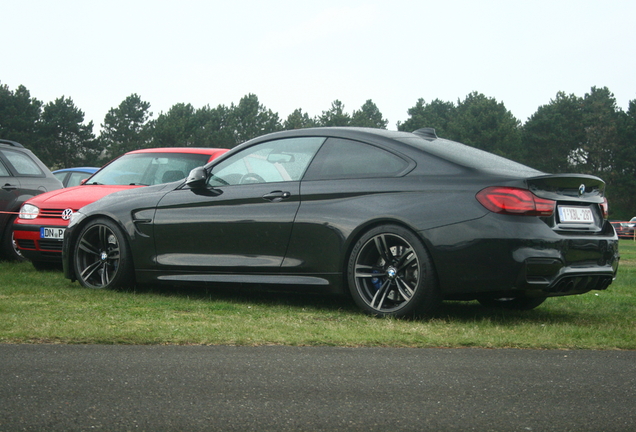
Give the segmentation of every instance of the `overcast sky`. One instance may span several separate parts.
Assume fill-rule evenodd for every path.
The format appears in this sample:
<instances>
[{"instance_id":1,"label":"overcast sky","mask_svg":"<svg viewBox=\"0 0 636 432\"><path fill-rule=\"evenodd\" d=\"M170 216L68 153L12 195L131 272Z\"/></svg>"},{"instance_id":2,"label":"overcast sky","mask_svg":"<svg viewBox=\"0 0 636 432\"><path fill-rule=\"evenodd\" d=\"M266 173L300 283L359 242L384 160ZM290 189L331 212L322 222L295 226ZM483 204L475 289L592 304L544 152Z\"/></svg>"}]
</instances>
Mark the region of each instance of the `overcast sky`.
<instances>
[{"instance_id":1,"label":"overcast sky","mask_svg":"<svg viewBox=\"0 0 636 432\"><path fill-rule=\"evenodd\" d=\"M190 103L195 107L237 104L242 97L251 93L283 120L298 107L313 117L329 109L336 98L342 102L348 114L359 108L370 98L389 121L388 129L396 129L396 123L408 119L407 111L422 97L427 103L435 99L456 102L475 90L502 103L522 122L561 91L583 97L593 87L607 87L614 93L619 107L626 111L629 101L636 99L636 0L514 0L376 1L320 0L219 1L211 0L0 0L2 22L0 83L14 90L22 83L32 96L47 103L65 95L93 121L97 133L106 113L134 92L150 104L155 117L177 103Z\"/></svg>"}]
</instances>

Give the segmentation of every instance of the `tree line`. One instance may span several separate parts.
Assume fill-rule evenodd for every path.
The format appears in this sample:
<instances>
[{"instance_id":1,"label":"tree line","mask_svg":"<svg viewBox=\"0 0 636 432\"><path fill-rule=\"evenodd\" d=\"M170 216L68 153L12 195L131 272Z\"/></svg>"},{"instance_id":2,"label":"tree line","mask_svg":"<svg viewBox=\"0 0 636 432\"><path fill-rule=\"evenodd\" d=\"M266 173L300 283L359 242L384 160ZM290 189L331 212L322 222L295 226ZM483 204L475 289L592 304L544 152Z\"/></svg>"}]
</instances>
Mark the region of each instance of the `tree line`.
<instances>
[{"instance_id":1,"label":"tree line","mask_svg":"<svg viewBox=\"0 0 636 432\"><path fill-rule=\"evenodd\" d=\"M313 118L299 107L285 119L261 104L256 95L248 94L235 104L196 108L186 103L176 104L153 119L149 104L136 94L126 97L118 107L112 108L105 115L99 135L95 135L93 121L85 123L83 111L76 106L70 97L62 97L46 104L31 96L27 88L21 85L13 91L0 83L0 138L19 141L36 153L49 168L91 165L99 166L122 153L139 148L185 146L231 148L254 137L275 131L320 126L355 126L387 129L388 122L370 98L358 110L348 113L342 102L336 99L328 109ZM407 119L397 124L397 130L411 131L424 127L434 127L438 136L464 143L526 164L542 171L553 173L576 172L596 175L606 180L612 218L625 219L636 215L636 154L636 99L631 101L626 112L618 107L614 95L606 88L593 87L583 97L560 92L548 103L542 106L523 124L500 102L475 91L455 102L436 99L428 102L420 98L407 112Z\"/></svg>"}]
</instances>

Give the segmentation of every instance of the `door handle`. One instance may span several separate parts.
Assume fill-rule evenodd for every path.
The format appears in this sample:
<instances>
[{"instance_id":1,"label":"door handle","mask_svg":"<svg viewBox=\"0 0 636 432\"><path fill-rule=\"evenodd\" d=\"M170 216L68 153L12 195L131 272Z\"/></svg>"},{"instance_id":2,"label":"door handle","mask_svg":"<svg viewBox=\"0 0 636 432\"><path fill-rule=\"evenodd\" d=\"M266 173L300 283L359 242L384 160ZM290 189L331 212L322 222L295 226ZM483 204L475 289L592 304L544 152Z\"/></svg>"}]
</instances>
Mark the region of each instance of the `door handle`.
<instances>
[{"instance_id":1,"label":"door handle","mask_svg":"<svg viewBox=\"0 0 636 432\"><path fill-rule=\"evenodd\" d=\"M7 183L3 186L2 187L3 190L10 191L18 189L18 186Z\"/></svg>"},{"instance_id":2,"label":"door handle","mask_svg":"<svg viewBox=\"0 0 636 432\"><path fill-rule=\"evenodd\" d=\"M267 194L263 195L263 199L273 202L279 202L290 197L292 193L285 191L274 191Z\"/></svg>"}]
</instances>

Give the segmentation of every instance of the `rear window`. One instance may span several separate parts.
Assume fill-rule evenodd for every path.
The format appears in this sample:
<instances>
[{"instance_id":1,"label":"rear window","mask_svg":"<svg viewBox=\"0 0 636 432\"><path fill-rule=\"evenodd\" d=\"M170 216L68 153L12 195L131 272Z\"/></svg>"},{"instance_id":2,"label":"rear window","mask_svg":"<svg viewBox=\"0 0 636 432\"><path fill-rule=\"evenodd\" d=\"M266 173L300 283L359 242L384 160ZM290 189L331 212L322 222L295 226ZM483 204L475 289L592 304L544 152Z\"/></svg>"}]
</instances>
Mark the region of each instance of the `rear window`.
<instances>
[{"instance_id":1,"label":"rear window","mask_svg":"<svg viewBox=\"0 0 636 432\"><path fill-rule=\"evenodd\" d=\"M460 143L443 139L438 139L430 141L420 138L412 137L414 138L400 138L399 140L415 147L420 148L429 153L449 161L465 167L493 173L522 174L530 174L532 175L541 174L541 172L532 168L503 157Z\"/></svg>"},{"instance_id":2,"label":"rear window","mask_svg":"<svg viewBox=\"0 0 636 432\"><path fill-rule=\"evenodd\" d=\"M19 175L28 176L41 176L45 174L42 171L38 166L29 156L25 154L20 152L16 152L9 150L4 150L3 154Z\"/></svg>"}]
</instances>

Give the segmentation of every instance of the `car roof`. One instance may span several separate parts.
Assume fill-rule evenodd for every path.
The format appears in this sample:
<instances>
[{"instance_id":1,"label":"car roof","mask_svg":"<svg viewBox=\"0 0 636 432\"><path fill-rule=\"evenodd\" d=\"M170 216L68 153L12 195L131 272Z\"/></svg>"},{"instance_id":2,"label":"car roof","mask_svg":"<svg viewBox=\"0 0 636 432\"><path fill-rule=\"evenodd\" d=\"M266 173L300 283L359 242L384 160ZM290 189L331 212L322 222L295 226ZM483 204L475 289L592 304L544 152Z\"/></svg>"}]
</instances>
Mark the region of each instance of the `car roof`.
<instances>
[{"instance_id":1,"label":"car roof","mask_svg":"<svg viewBox=\"0 0 636 432\"><path fill-rule=\"evenodd\" d=\"M258 137L257 140L269 138L274 138L288 136L306 136L347 137L352 138L357 137L361 138L365 137L367 138L375 136L395 139L401 137L414 135L410 132L392 131L384 129L357 127L315 127L274 132L269 134Z\"/></svg>"},{"instance_id":2,"label":"car roof","mask_svg":"<svg viewBox=\"0 0 636 432\"><path fill-rule=\"evenodd\" d=\"M509 174L518 173L522 176L543 174L542 172L504 157L458 142L438 137L433 128L422 128L413 132L393 131L382 129L354 127L317 127L276 132L256 138L244 144L274 139L307 136L318 136L357 139L381 146L385 143L391 142L393 147L399 146L403 149L408 148L427 153L464 167L494 174Z\"/></svg>"},{"instance_id":3,"label":"car roof","mask_svg":"<svg viewBox=\"0 0 636 432\"><path fill-rule=\"evenodd\" d=\"M0 144L2 144L13 147L23 148L25 147L21 144L15 141L8 140L4 139L0 139Z\"/></svg>"},{"instance_id":4,"label":"car roof","mask_svg":"<svg viewBox=\"0 0 636 432\"><path fill-rule=\"evenodd\" d=\"M160 148L149 148L136 150L125 153L128 154L151 153L180 153L203 154L207 154L212 155L217 153L220 151L225 152L229 149L215 148L189 147L164 147Z\"/></svg>"}]
</instances>

